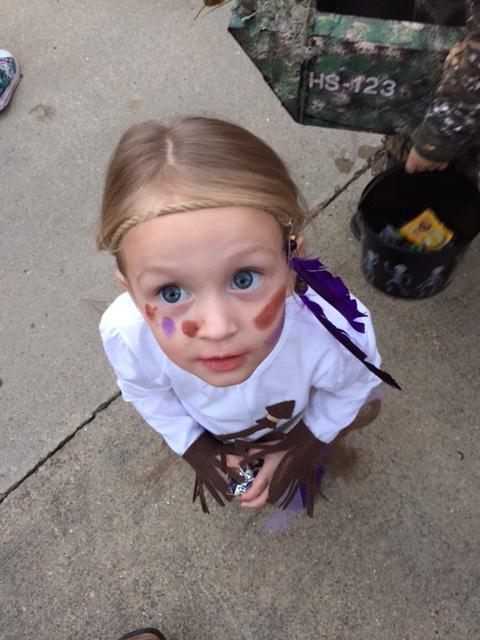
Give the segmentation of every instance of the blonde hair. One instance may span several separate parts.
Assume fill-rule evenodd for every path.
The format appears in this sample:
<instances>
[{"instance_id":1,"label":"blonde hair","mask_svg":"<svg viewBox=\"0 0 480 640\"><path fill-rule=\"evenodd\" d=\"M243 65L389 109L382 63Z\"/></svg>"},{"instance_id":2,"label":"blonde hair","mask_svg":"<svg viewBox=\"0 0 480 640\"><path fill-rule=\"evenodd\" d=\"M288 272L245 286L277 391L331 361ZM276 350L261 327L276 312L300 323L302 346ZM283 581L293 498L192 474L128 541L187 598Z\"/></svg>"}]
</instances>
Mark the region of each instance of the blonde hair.
<instances>
[{"instance_id":1,"label":"blonde hair","mask_svg":"<svg viewBox=\"0 0 480 640\"><path fill-rule=\"evenodd\" d=\"M97 234L97 247L116 255L118 264L121 240L128 231L137 225L159 216L171 213L232 206L245 206L265 211L273 215L285 231L285 239L291 233L297 234L305 222L307 210L304 200L279 156L262 140L239 126L217 119L198 117L187 117L176 120L168 126L152 121L132 126L122 136L111 158L106 177L101 212ZM152 190L161 196L154 199L152 195Z\"/></svg>"}]
</instances>

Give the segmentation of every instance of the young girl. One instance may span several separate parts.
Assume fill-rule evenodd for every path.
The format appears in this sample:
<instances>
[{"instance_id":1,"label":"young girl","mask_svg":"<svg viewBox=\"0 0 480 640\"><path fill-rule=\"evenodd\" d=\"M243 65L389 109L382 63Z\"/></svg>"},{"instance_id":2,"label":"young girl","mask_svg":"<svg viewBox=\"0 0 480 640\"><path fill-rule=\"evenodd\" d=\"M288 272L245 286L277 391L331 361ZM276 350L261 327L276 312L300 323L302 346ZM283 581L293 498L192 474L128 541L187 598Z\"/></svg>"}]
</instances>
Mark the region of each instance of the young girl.
<instances>
[{"instance_id":1,"label":"young girl","mask_svg":"<svg viewBox=\"0 0 480 640\"><path fill-rule=\"evenodd\" d=\"M223 505L230 477L242 483L242 470L254 464L258 472L251 486L238 499L243 507L254 508L269 502L287 506L300 486L307 487L307 511L312 515L317 472L331 453L332 443L346 427L361 424L360 410L368 403L381 378L396 386L393 380L381 370L368 310L350 294L339 279L331 276L317 260L301 260L303 239L299 236L306 214L305 204L282 161L264 142L238 126L215 119L192 117L177 120L168 126L150 122L134 126L123 135L111 160L106 179L97 243L116 257L118 279L125 290L104 313L100 326L104 348L114 370L124 399L133 404L141 415L196 472L194 499L199 496L204 511L208 511L204 487Z\"/></svg>"}]
</instances>

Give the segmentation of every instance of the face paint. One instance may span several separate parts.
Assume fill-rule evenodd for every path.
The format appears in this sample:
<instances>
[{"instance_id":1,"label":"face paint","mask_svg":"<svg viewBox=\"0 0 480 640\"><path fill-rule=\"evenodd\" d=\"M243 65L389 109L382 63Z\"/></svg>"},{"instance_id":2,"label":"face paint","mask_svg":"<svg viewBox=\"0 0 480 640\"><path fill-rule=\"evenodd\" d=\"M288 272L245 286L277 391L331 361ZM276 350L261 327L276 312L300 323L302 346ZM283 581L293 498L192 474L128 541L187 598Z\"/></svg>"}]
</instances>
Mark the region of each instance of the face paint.
<instances>
[{"instance_id":1,"label":"face paint","mask_svg":"<svg viewBox=\"0 0 480 640\"><path fill-rule=\"evenodd\" d=\"M167 337L171 337L175 332L176 328L175 323L170 317L163 317L161 325L164 332Z\"/></svg>"},{"instance_id":2,"label":"face paint","mask_svg":"<svg viewBox=\"0 0 480 640\"><path fill-rule=\"evenodd\" d=\"M184 322L183 320L181 327L184 334L188 337L194 337L197 333L200 327L199 326L197 322L189 320L185 320Z\"/></svg>"},{"instance_id":3,"label":"face paint","mask_svg":"<svg viewBox=\"0 0 480 640\"><path fill-rule=\"evenodd\" d=\"M145 308L145 314L149 321L153 323L155 320L155 316L157 309L157 307L153 307L146 303Z\"/></svg>"},{"instance_id":4,"label":"face paint","mask_svg":"<svg viewBox=\"0 0 480 640\"><path fill-rule=\"evenodd\" d=\"M283 329L285 317L285 313L283 313L280 322L276 328L269 337L265 341L265 345L268 347L273 347L278 341L281 335Z\"/></svg>"},{"instance_id":5,"label":"face paint","mask_svg":"<svg viewBox=\"0 0 480 640\"><path fill-rule=\"evenodd\" d=\"M284 304L285 300L286 287L284 286L275 293L264 308L254 319L254 324L258 329L263 330L269 328L274 321L278 313Z\"/></svg>"}]
</instances>

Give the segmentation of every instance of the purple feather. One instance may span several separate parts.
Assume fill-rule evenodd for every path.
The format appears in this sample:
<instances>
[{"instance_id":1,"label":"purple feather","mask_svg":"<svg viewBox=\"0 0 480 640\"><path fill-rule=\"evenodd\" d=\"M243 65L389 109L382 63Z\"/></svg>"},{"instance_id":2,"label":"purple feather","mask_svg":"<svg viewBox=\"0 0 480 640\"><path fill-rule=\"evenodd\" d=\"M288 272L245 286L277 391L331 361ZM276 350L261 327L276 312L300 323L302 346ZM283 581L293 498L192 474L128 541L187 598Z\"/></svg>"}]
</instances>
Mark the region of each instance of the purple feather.
<instances>
[{"instance_id":1,"label":"purple feather","mask_svg":"<svg viewBox=\"0 0 480 640\"><path fill-rule=\"evenodd\" d=\"M318 259L300 259L293 255L290 259L290 264L292 268L302 279L311 288L318 293L329 303L342 314L342 315L357 332L361 333L365 332L364 324L358 320L366 315L358 310L356 299L352 297L349 291L341 279L332 275Z\"/></svg>"},{"instance_id":2,"label":"purple feather","mask_svg":"<svg viewBox=\"0 0 480 640\"><path fill-rule=\"evenodd\" d=\"M300 298L309 309L317 318L327 330L332 335L349 351L358 359L373 373L384 382L400 390L401 389L399 385L390 374L378 368L367 360L367 356L350 338L347 333L335 326L326 316L321 306L312 300L306 295L300 293ZM323 296L323 292L319 293Z\"/></svg>"}]
</instances>

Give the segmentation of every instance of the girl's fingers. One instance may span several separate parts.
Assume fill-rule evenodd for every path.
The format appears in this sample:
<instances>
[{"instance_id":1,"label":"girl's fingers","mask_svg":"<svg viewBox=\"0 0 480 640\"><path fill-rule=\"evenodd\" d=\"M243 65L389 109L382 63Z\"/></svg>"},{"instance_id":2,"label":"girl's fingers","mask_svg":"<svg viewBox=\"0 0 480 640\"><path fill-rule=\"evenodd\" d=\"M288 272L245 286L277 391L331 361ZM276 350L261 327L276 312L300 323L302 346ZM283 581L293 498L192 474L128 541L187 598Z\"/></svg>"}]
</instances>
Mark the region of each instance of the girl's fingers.
<instances>
[{"instance_id":1,"label":"girl's fingers","mask_svg":"<svg viewBox=\"0 0 480 640\"><path fill-rule=\"evenodd\" d=\"M263 506L267 502L268 496L268 485L255 499L243 502L241 502L241 508L257 508Z\"/></svg>"},{"instance_id":2,"label":"girl's fingers","mask_svg":"<svg viewBox=\"0 0 480 640\"><path fill-rule=\"evenodd\" d=\"M285 451L281 451L265 455L264 461L263 465L251 486L240 498L241 503L250 506L259 506L267 501L269 487L271 480L274 475L276 470L286 453Z\"/></svg>"},{"instance_id":3,"label":"girl's fingers","mask_svg":"<svg viewBox=\"0 0 480 640\"><path fill-rule=\"evenodd\" d=\"M268 491L269 480L265 475L260 472L245 493L240 496L240 501L243 503L249 503L257 498L267 490Z\"/></svg>"}]
</instances>

